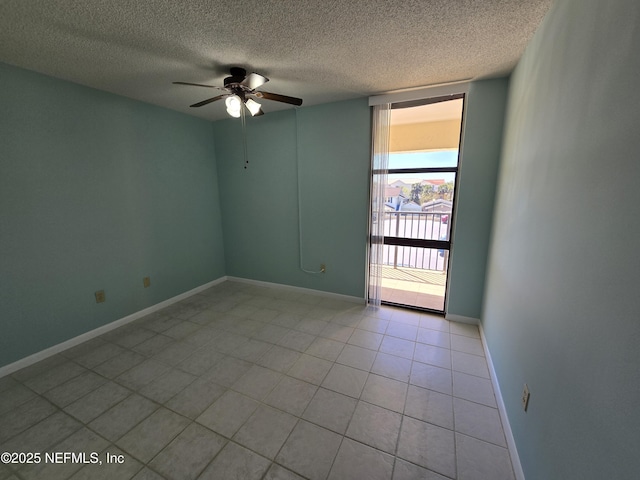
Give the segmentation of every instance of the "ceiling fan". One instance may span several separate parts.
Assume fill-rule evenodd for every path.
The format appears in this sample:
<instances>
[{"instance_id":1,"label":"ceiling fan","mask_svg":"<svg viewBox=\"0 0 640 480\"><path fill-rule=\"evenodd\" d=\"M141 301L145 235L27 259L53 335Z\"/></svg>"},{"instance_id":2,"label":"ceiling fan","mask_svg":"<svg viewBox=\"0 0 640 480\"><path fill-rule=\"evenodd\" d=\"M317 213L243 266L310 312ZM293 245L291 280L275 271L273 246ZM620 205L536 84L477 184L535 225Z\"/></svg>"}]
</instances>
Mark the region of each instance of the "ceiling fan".
<instances>
[{"instance_id":1,"label":"ceiling fan","mask_svg":"<svg viewBox=\"0 0 640 480\"><path fill-rule=\"evenodd\" d=\"M270 80L266 77L256 73L247 74L245 68L235 67L230 68L230 76L224 79L224 87L213 86L209 85L178 81L172 83L174 84L218 89L227 92L202 101L189 106L195 108L200 107L224 98L227 111L227 113L233 117L240 118L242 111L243 104L253 117L264 114L261 108L261 104L254 100L254 98L276 101L298 106L302 105L302 99L263 91L256 90Z\"/></svg>"}]
</instances>

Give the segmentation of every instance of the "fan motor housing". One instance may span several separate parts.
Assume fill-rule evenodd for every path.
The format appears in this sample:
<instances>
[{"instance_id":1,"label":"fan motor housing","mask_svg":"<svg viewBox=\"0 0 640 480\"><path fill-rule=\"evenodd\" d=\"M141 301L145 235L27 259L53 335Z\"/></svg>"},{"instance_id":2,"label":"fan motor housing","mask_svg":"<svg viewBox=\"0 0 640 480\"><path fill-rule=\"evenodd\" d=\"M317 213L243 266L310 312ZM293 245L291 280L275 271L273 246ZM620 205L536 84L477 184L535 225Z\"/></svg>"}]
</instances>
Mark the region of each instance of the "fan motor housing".
<instances>
[{"instance_id":1,"label":"fan motor housing","mask_svg":"<svg viewBox=\"0 0 640 480\"><path fill-rule=\"evenodd\" d=\"M224 78L224 86L227 87L232 84L239 84L245 80L246 76L246 69L239 67L232 67L230 70L231 76Z\"/></svg>"}]
</instances>

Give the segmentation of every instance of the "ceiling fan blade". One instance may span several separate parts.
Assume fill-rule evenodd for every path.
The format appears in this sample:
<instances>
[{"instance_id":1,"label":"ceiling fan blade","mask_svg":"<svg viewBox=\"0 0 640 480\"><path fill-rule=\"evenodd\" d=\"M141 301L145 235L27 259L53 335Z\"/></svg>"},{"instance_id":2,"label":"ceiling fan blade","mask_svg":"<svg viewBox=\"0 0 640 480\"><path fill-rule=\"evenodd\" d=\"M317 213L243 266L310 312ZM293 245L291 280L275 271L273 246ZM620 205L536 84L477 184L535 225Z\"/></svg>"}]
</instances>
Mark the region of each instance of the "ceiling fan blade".
<instances>
[{"instance_id":1,"label":"ceiling fan blade","mask_svg":"<svg viewBox=\"0 0 640 480\"><path fill-rule=\"evenodd\" d=\"M266 99L290 104L298 106L302 105L303 101L304 100L297 98L278 94L262 91L258 92L253 92L257 97Z\"/></svg>"},{"instance_id":2,"label":"ceiling fan blade","mask_svg":"<svg viewBox=\"0 0 640 480\"><path fill-rule=\"evenodd\" d=\"M255 90L270 80L263 76L256 73L251 73L245 77L245 79L240 84L247 87L251 90Z\"/></svg>"},{"instance_id":3,"label":"ceiling fan blade","mask_svg":"<svg viewBox=\"0 0 640 480\"><path fill-rule=\"evenodd\" d=\"M194 86L210 88L221 90L226 90L225 88L221 87L195 83L185 82L175 81L177 82L172 82L173 84L180 85Z\"/></svg>"},{"instance_id":4,"label":"ceiling fan blade","mask_svg":"<svg viewBox=\"0 0 640 480\"><path fill-rule=\"evenodd\" d=\"M218 95L220 96L213 97L197 103L189 106L191 107L200 107L216 101L222 98L228 96L226 95Z\"/></svg>"}]
</instances>

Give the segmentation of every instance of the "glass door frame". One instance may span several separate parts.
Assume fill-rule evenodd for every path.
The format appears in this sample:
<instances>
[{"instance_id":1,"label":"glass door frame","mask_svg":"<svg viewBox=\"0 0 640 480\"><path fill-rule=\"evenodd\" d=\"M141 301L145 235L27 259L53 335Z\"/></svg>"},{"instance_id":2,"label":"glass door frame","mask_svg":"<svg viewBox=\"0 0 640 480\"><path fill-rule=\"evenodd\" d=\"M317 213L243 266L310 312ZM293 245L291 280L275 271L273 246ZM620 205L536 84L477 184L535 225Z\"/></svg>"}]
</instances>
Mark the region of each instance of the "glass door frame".
<instances>
[{"instance_id":1,"label":"glass door frame","mask_svg":"<svg viewBox=\"0 0 640 480\"><path fill-rule=\"evenodd\" d=\"M446 252L446 280L442 311L419 306L402 304L381 300L382 304L441 314L446 314L447 300L449 285L449 277L451 250L453 244L452 240L455 228L456 200L458 192L460 160L462 147L466 101L466 93L459 93L450 95L440 96L411 101L391 103L391 110L421 106L459 99L463 100L462 108L457 160L455 167L431 167L388 169L384 172L375 169L371 170L371 178L382 173L393 174L432 173L454 173L455 178L451 212L449 218L448 240L432 240L401 237L392 237L384 236L382 240L384 245L395 246L403 246L442 250Z\"/></svg>"}]
</instances>

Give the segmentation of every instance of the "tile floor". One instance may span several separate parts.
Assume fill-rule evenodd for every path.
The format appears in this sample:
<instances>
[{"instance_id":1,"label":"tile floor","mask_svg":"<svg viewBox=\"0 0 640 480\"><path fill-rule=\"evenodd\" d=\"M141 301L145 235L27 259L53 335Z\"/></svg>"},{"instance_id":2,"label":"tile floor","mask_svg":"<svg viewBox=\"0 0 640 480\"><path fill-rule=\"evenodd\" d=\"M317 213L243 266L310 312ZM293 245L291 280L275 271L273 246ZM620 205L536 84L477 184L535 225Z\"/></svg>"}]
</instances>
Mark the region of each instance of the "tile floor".
<instances>
[{"instance_id":1,"label":"tile floor","mask_svg":"<svg viewBox=\"0 0 640 480\"><path fill-rule=\"evenodd\" d=\"M0 465L0 480L31 479L243 479L380 480L439 479L513 479L511 463L477 327L447 322L442 317L389 308L378 309L288 290L225 282L144 318L0 379L0 452L40 452L41 463ZM58 458L55 464L44 453L85 453L86 463ZM92 464L92 451L101 463Z\"/></svg>"}]
</instances>

